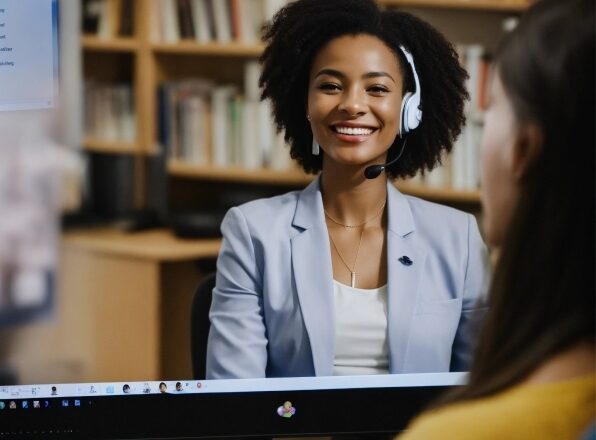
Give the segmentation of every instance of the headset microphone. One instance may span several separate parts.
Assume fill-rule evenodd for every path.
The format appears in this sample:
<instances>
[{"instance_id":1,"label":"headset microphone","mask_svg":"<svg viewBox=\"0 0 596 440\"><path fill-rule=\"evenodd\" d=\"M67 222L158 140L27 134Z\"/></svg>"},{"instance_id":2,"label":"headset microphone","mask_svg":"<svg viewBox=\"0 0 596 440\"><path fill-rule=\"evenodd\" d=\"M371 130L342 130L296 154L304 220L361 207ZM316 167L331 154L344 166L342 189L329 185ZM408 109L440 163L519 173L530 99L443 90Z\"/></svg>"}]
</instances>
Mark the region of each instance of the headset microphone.
<instances>
[{"instance_id":1,"label":"headset microphone","mask_svg":"<svg viewBox=\"0 0 596 440\"><path fill-rule=\"evenodd\" d=\"M388 162L382 165L372 165L365 168L364 174L367 179L373 179L379 176L386 168L399 160L399 159L403 153L407 140L405 137L403 141L402 147L399 154L395 158Z\"/></svg>"},{"instance_id":2,"label":"headset microphone","mask_svg":"<svg viewBox=\"0 0 596 440\"><path fill-rule=\"evenodd\" d=\"M411 68L415 84L415 93L407 92L402 100L402 104L400 114L400 128L399 133L403 140L402 148L396 158L384 164L374 165L369 166L364 170L364 174L367 179L373 179L379 176L381 172L394 163L400 158L404 150L406 143L406 134L417 128L422 118L421 101L421 89L419 80L412 55L403 45L399 47L405 57L407 62Z\"/></svg>"}]
</instances>

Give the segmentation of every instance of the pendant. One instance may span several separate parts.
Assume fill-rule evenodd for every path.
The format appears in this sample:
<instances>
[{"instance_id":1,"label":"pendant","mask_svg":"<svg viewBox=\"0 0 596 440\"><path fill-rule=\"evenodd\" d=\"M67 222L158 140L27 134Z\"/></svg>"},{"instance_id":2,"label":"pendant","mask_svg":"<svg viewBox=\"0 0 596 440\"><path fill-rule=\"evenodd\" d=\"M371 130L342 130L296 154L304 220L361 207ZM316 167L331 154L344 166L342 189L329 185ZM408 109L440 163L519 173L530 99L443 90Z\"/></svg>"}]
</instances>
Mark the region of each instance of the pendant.
<instances>
[{"instance_id":1,"label":"pendant","mask_svg":"<svg viewBox=\"0 0 596 440\"><path fill-rule=\"evenodd\" d=\"M356 282L356 274L355 272L351 272L351 287L354 288L355 288Z\"/></svg>"}]
</instances>

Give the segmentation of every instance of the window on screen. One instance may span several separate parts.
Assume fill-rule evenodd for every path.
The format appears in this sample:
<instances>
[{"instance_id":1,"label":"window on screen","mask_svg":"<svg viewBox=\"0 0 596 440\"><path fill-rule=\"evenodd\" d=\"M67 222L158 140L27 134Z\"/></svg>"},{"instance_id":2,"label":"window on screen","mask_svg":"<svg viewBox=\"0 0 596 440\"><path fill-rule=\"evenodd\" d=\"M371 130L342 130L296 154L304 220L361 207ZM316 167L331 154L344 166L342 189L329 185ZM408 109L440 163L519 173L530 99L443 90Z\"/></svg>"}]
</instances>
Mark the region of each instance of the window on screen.
<instances>
[{"instance_id":1,"label":"window on screen","mask_svg":"<svg viewBox=\"0 0 596 440\"><path fill-rule=\"evenodd\" d=\"M0 111L52 108L55 104L56 54L57 35L56 30L56 0L0 0L0 85Z\"/></svg>"}]
</instances>

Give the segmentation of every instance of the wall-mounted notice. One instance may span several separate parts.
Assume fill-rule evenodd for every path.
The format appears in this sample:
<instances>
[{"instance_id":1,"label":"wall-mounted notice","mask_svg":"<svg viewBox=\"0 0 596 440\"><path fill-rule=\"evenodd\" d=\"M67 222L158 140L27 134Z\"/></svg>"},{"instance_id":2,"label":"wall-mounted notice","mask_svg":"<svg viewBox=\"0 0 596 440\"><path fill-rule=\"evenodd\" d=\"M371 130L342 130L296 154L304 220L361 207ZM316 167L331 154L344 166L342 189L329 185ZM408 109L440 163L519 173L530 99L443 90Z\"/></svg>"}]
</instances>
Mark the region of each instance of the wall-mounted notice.
<instances>
[{"instance_id":1,"label":"wall-mounted notice","mask_svg":"<svg viewBox=\"0 0 596 440\"><path fill-rule=\"evenodd\" d=\"M57 71L57 13L55 0L0 0L0 111L51 108L55 105Z\"/></svg>"}]
</instances>

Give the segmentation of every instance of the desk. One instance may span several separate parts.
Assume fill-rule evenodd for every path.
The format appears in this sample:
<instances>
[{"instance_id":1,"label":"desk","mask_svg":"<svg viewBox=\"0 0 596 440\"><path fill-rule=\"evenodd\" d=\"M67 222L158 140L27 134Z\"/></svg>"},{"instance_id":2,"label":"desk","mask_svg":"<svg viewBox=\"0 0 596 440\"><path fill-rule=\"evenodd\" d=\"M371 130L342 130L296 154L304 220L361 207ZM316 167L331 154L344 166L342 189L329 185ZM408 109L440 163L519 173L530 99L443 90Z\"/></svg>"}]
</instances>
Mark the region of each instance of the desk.
<instances>
[{"instance_id":1,"label":"desk","mask_svg":"<svg viewBox=\"0 0 596 440\"><path fill-rule=\"evenodd\" d=\"M54 320L14 331L10 357L21 373L21 382L30 383L112 381L130 381L183 378L191 378L190 343L190 303L197 283L208 270L200 267L199 261L213 261L219 252L220 239L198 240L181 240L166 230L155 230L129 234L110 228L64 233L61 244L58 303Z\"/></svg>"}]
</instances>

